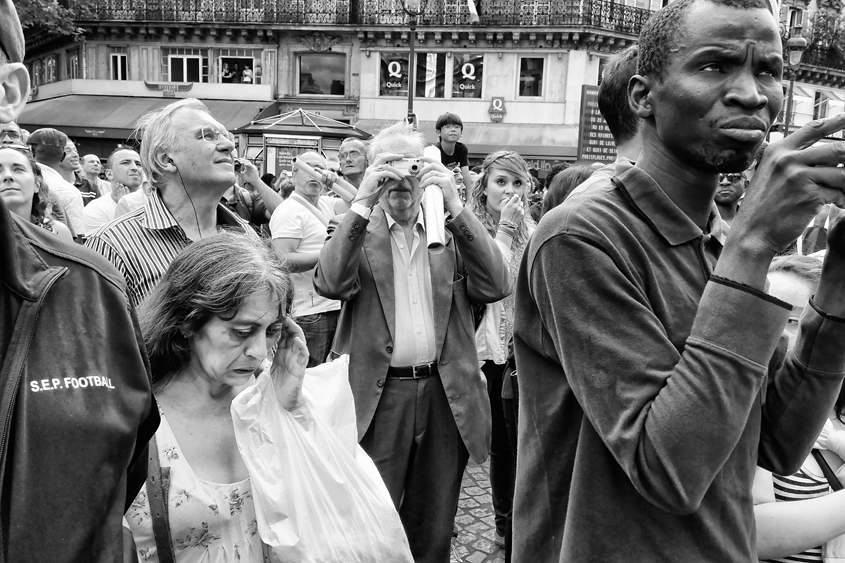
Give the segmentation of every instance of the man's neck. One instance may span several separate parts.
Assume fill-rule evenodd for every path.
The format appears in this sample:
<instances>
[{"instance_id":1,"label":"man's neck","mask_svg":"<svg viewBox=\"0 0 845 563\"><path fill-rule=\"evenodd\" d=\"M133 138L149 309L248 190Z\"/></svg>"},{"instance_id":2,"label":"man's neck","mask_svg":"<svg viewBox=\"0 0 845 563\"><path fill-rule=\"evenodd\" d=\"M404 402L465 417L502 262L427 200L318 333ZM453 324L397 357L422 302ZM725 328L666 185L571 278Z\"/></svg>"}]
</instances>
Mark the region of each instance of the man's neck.
<instances>
[{"instance_id":1,"label":"man's neck","mask_svg":"<svg viewBox=\"0 0 845 563\"><path fill-rule=\"evenodd\" d=\"M617 147L617 156L631 161L636 162L642 149L642 142L622 142Z\"/></svg>"},{"instance_id":2,"label":"man's neck","mask_svg":"<svg viewBox=\"0 0 845 563\"><path fill-rule=\"evenodd\" d=\"M638 158L636 166L646 172L658 185L676 206L690 218L700 228L705 229L713 200L718 184L718 173L714 172L710 173L689 167L672 156L664 146L644 140L643 149Z\"/></svg>"},{"instance_id":3,"label":"man's neck","mask_svg":"<svg viewBox=\"0 0 845 563\"><path fill-rule=\"evenodd\" d=\"M179 225L191 240L197 240L217 233L217 207L225 190L208 190L194 189L190 186L184 187L176 183L171 183L159 191L162 200Z\"/></svg>"},{"instance_id":4,"label":"man's neck","mask_svg":"<svg viewBox=\"0 0 845 563\"><path fill-rule=\"evenodd\" d=\"M721 218L729 225L731 224L736 215L738 211L738 206L736 202L726 205L716 204L718 210Z\"/></svg>"},{"instance_id":5,"label":"man's neck","mask_svg":"<svg viewBox=\"0 0 845 563\"><path fill-rule=\"evenodd\" d=\"M361 174L356 174L352 175L344 176L344 179L354 186L356 188L360 187L360 185L363 179L363 173L359 173Z\"/></svg>"},{"instance_id":6,"label":"man's neck","mask_svg":"<svg viewBox=\"0 0 845 563\"><path fill-rule=\"evenodd\" d=\"M61 176L64 177L60 168L60 161L55 161L53 162L45 160L37 160L38 164L49 167Z\"/></svg>"},{"instance_id":7,"label":"man's neck","mask_svg":"<svg viewBox=\"0 0 845 563\"><path fill-rule=\"evenodd\" d=\"M386 207L384 212L388 215L398 224L404 229L412 228L417 221L422 208L419 205L415 208L410 208L395 214L390 212Z\"/></svg>"},{"instance_id":8,"label":"man's neck","mask_svg":"<svg viewBox=\"0 0 845 563\"><path fill-rule=\"evenodd\" d=\"M85 174L85 178L93 185L94 185L98 184L99 178L99 177L96 173L92 173L90 174Z\"/></svg>"},{"instance_id":9,"label":"man's neck","mask_svg":"<svg viewBox=\"0 0 845 563\"><path fill-rule=\"evenodd\" d=\"M54 169L61 175L63 179L72 184L76 182L76 177L73 170L69 170L65 168L59 167Z\"/></svg>"},{"instance_id":10,"label":"man's neck","mask_svg":"<svg viewBox=\"0 0 845 563\"><path fill-rule=\"evenodd\" d=\"M317 207L319 202L320 196L319 194L313 195L306 194L299 191L300 190L295 190L295 194L296 193L315 207Z\"/></svg>"}]
</instances>

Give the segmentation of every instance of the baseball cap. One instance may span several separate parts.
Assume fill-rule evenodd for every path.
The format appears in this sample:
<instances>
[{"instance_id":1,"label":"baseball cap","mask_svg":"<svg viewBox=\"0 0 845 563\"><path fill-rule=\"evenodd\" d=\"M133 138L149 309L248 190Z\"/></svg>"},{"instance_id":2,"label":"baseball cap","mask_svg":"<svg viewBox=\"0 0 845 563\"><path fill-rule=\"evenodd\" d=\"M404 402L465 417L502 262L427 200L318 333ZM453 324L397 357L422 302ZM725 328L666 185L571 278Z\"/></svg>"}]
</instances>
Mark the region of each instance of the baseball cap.
<instances>
[{"instance_id":1,"label":"baseball cap","mask_svg":"<svg viewBox=\"0 0 845 563\"><path fill-rule=\"evenodd\" d=\"M22 28L12 0L0 0L0 48L11 63L22 62L24 58L25 44Z\"/></svg>"},{"instance_id":2,"label":"baseball cap","mask_svg":"<svg viewBox=\"0 0 845 563\"><path fill-rule=\"evenodd\" d=\"M30 145L40 145L65 149L68 139L66 134L56 129L50 128L42 128L32 132L27 142Z\"/></svg>"}]
</instances>

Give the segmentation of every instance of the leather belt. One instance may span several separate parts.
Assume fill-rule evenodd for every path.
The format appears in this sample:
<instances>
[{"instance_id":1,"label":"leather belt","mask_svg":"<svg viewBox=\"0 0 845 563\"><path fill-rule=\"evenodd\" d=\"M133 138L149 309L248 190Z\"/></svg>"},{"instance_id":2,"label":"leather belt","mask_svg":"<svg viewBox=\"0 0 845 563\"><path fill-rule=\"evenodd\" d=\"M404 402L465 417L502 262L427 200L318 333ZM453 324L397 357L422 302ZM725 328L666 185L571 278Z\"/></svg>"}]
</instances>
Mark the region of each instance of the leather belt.
<instances>
[{"instance_id":1,"label":"leather belt","mask_svg":"<svg viewBox=\"0 0 845 563\"><path fill-rule=\"evenodd\" d=\"M420 379L429 377L437 374L437 365L436 361L426 363L413 366L403 367L395 367L391 366L388 368L387 377L389 379Z\"/></svg>"}]
</instances>

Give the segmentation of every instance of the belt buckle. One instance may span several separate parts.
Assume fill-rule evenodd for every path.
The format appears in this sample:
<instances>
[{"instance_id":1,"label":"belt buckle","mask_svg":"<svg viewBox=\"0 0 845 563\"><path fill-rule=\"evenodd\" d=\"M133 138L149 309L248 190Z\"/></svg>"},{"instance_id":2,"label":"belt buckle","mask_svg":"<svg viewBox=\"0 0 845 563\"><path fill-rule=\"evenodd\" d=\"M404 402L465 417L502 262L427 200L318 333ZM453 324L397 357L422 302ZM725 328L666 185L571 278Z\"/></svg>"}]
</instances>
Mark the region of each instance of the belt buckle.
<instances>
[{"instance_id":1,"label":"belt buckle","mask_svg":"<svg viewBox=\"0 0 845 563\"><path fill-rule=\"evenodd\" d=\"M423 378L430 376L432 371L432 362L429 363L412 366L412 373L414 379Z\"/></svg>"}]
</instances>

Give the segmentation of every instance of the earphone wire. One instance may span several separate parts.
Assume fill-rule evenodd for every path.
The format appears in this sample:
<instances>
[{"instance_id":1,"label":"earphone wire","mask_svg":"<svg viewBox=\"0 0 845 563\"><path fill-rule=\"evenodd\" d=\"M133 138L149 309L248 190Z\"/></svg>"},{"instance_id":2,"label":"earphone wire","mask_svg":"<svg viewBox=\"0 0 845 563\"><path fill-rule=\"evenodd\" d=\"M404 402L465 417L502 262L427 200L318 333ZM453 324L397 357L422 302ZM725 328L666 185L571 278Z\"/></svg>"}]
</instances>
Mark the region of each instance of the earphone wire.
<instances>
[{"instance_id":1,"label":"earphone wire","mask_svg":"<svg viewBox=\"0 0 845 563\"><path fill-rule=\"evenodd\" d=\"M176 170L183 188L188 198L194 213L197 227L200 238L201 240L203 237L201 229L199 222L198 215L195 206L182 178L181 173L179 169L171 159L170 161L173 165Z\"/></svg>"}]
</instances>

